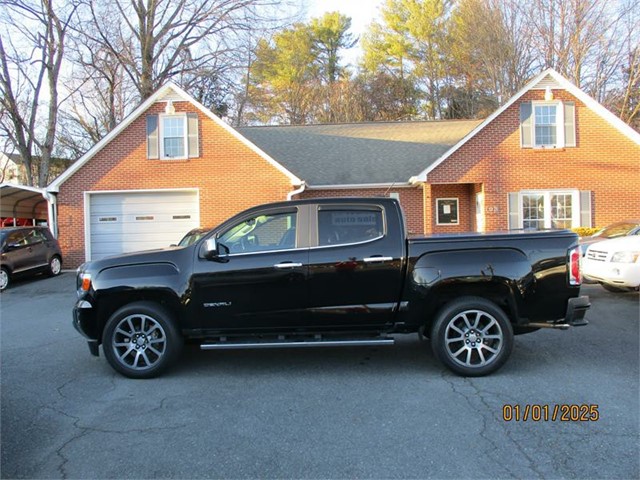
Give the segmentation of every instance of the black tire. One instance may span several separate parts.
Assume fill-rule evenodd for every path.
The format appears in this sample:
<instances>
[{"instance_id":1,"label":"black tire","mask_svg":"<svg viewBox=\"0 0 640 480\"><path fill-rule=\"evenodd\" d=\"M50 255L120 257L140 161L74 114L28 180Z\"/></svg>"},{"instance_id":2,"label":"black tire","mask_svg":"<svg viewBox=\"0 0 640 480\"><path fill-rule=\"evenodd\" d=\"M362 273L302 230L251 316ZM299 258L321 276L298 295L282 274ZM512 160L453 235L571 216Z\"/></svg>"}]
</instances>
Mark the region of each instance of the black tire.
<instances>
[{"instance_id":1,"label":"black tire","mask_svg":"<svg viewBox=\"0 0 640 480\"><path fill-rule=\"evenodd\" d=\"M513 348L513 331L512 326L504 311L492 302L479 297L462 297L444 306L437 314L432 328L431 341L432 348L437 358L448 368L455 373L464 376L472 377L488 375L502 367L509 357Z\"/></svg>"},{"instance_id":2,"label":"black tire","mask_svg":"<svg viewBox=\"0 0 640 480\"><path fill-rule=\"evenodd\" d=\"M49 261L47 272L48 275L53 277L58 275L61 273L62 265L62 261L59 255L54 255Z\"/></svg>"},{"instance_id":3,"label":"black tire","mask_svg":"<svg viewBox=\"0 0 640 480\"><path fill-rule=\"evenodd\" d=\"M135 378L139 379L156 377L162 373L176 361L182 350L184 341L174 322L170 313L164 308L154 302L142 301L124 306L115 312L106 323L103 335L103 351L110 365L118 372L130 378Z\"/></svg>"},{"instance_id":4,"label":"black tire","mask_svg":"<svg viewBox=\"0 0 640 480\"><path fill-rule=\"evenodd\" d=\"M7 289L10 284L11 280L11 276L9 272L5 267L1 267L0 270L0 292L1 292Z\"/></svg>"}]
</instances>

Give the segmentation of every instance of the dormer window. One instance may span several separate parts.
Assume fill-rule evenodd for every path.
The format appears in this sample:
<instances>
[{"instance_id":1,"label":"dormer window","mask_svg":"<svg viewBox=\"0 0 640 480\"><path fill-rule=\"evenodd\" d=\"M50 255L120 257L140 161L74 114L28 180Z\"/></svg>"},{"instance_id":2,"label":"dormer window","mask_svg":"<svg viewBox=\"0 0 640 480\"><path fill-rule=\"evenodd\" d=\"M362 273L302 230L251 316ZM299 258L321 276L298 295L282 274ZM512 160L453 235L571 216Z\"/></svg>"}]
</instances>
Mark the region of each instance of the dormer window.
<instances>
[{"instance_id":1,"label":"dormer window","mask_svg":"<svg viewBox=\"0 0 640 480\"><path fill-rule=\"evenodd\" d=\"M160 158L165 159L182 159L187 158L188 154L187 149L187 118L185 114L180 114L176 115L160 115Z\"/></svg>"},{"instance_id":2,"label":"dormer window","mask_svg":"<svg viewBox=\"0 0 640 480\"><path fill-rule=\"evenodd\" d=\"M147 159L176 160L199 157L198 117L196 113L178 113L174 114L147 115Z\"/></svg>"},{"instance_id":3,"label":"dormer window","mask_svg":"<svg viewBox=\"0 0 640 480\"><path fill-rule=\"evenodd\" d=\"M558 129L557 126L562 124L562 119L560 118L561 105L555 104L538 104L534 103L534 147L549 147L554 148L560 146L564 146L563 136L563 129Z\"/></svg>"},{"instance_id":4,"label":"dormer window","mask_svg":"<svg viewBox=\"0 0 640 480\"><path fill-rule=\"evenodd\" d=\"M575 104L571 102L552 101L543 101L523 102L520 106L520 122L521 144L523 148L552 149L576 146L575 121Z\"/></svg>"}]
</instances>

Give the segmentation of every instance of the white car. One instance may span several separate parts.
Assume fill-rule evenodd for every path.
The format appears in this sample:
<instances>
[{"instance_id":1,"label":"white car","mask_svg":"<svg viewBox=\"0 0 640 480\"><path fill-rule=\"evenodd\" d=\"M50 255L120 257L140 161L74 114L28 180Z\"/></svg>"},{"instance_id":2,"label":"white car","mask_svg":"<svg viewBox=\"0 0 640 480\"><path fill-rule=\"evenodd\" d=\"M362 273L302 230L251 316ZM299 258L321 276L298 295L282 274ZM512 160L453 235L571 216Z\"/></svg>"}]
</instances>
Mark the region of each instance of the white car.
<instances>
[{"instance_id":1,"label":"white car","mask_svg":"<svg viewBox=\"0 0 640 480\"><path fill-rule=\"evenodd\" d=\"M589 246L583 259L582 272L585 280L600 283L606 290L618 292L638 289L640 285L640 236L636 235L608 240L596 243Z\"/></svg>"}]
</instances>

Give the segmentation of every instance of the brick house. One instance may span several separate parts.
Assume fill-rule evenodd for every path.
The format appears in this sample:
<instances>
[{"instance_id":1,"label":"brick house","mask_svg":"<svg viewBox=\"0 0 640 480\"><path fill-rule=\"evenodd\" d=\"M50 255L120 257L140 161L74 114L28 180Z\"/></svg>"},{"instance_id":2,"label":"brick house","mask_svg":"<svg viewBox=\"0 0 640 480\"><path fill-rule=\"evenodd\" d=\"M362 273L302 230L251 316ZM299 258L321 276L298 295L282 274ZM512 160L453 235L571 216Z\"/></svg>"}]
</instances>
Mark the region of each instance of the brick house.
<instances>
[{"instance_id":1,"label":"brick house","mask_svg":"<svg viewBox=\"0 0 640 480\"><path fill-rule=\"evenodd\" d=\"M485 121L454 121L231 128L175 85L164 86L131 114L121 124L50 185L48 191L57 194L57 231L69 267L111 253L164 246L177 242L182 234L197 225L214 225L248 206L276 200L329 196L395 196L401 201L412 233L434 233L556 227L601 226L623 218L640 217L640 135L553 70L545 70Z\"/></svg>"}]
</instances>

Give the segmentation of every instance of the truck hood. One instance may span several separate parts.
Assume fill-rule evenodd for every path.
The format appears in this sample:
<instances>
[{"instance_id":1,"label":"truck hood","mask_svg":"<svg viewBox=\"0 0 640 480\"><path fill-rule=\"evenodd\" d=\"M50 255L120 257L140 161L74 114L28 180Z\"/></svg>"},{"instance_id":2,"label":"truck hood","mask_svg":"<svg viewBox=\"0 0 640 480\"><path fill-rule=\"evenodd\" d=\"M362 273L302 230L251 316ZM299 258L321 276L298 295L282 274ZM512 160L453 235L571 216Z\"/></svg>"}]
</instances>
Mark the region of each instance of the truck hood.
<instances>
[{"instance_id":1,"label":"truck hood","mask_svg":"<svg viewBox=\"0 0 640 480\"><path fill-rule=\"evenodd\" d=\"M160 249L141 251L128 253L106 257L101 259L88 262L81 266L79 270L86 271L97 271L118 266L128 266L141 264L160 263L169 263L174 264L176 260L176 251L189 249L192 247L180 247L174 246Z\"/></svg>"}]
</instances>

